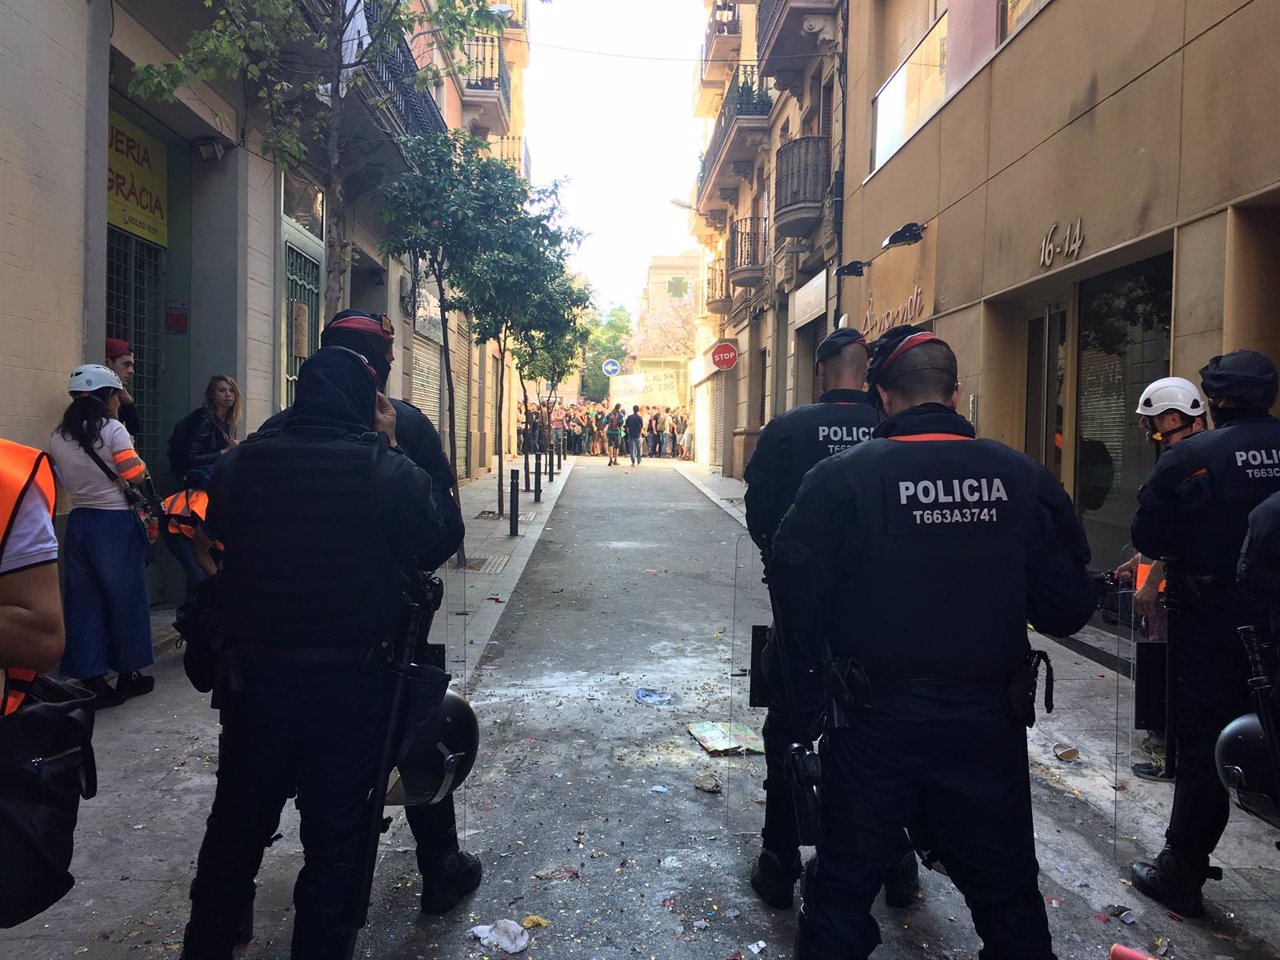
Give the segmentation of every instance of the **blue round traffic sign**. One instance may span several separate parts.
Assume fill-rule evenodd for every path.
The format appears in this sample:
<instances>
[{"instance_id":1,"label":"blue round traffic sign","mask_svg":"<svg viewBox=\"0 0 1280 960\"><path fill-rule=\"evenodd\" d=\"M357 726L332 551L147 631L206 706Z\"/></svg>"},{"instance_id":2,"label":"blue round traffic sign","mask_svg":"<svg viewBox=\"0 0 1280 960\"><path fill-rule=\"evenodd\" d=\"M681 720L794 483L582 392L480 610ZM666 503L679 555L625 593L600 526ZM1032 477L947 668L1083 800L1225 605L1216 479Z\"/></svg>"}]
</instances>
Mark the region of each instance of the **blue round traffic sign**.
<instances>
[{"instance_id":1,"label":"blue round traffic sign","mask_svg":"<svg viewBox=\"0 0 1280 960\"><path fill-rule=\"evenodd\" d=\"M608 377L612 377L618 375L620 371L620 363L614 359L606 359L602 365L602 372Z\"/></svg>"}]
</instances>

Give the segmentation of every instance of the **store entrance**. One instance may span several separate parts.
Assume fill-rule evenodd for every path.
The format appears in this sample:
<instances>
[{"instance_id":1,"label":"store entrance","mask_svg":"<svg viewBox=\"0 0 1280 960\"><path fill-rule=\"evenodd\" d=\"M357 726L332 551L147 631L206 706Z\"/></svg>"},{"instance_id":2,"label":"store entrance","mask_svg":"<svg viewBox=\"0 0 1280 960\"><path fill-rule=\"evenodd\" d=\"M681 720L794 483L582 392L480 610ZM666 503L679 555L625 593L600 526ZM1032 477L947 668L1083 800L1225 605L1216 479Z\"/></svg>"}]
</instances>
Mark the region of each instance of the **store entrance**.
<instances>
[{"instance_id":1,"label":"store entrance","mask_svg":"<svg viewBox=\"0 0 1280 960\"><path fill-rule=\"evenodd\" d=\"M1142 390L1154 379L1169 375L1173 254L1165 254L1086 281L1079 288L1074 489L1076 506L1092 547L1095 565L1111 566L1125 556L1138 489L1155 466L1155 448L1147 439L1135 413Z\"/></svg>"}]
</instances>

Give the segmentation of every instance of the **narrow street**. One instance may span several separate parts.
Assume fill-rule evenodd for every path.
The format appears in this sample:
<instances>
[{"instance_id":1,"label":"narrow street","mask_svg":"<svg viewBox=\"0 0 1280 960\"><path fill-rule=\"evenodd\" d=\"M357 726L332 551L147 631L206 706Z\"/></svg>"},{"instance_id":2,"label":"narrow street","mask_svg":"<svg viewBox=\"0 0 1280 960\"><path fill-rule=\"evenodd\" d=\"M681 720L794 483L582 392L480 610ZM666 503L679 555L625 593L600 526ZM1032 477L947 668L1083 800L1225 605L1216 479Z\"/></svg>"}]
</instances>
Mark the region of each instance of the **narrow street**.
<instances>
[{"instance_id":1,"label":"narrow street","mask_svg":"<svg viewBox=\"0 0 1280 960\"><path fill-rule=\"evenodd\" d=\"M474 925L539 916L550 925L532 927L528 958L750 958L752 944L765 943L761 956L790 957L796 915L761 907L747 881L762 816L762 758L712 758L689 736L688 723L741 720L758 729L764 713L746 707L750 624L767 622L767 602L758 580L758 561L739 521L667 461L646 461L639 470L581 457L556 483L556 501L513 592L489 593L455 574L438 624L447 624L452 669L469 694L482 723L482 758L459 800L459 834L485 865L484 885L449 917L421 921L417 914L418 879L412 838L400 814L383 842L370 919L358 955L381 960L455 960L495 956L467 934ZM180 950L187 889L211 794L217 747L216 717L188 684L172 654L159 665L157 694L101 715L97 737L102 793L82 809L76 861L77 888L49 913L0 937L0 955L36 960L75 957L110 960L173 956ZM1123 885L1112 855L1113 824L1069 787L1035 772L1033 782L1042 882L1060 960L1100 960L1114 941L1149 947L1164 937L1180 958L1268 958L1276 955L1229 924L1175 922ZM903 913L876 906L885 942L876 958L962 960L978 953L965 906L945 876L924 874L922 901ZM249 960L287 957L292 879L302 860L292 806L260 874L255 939L241 954ZM1097 919L1104 904L1126 903L1141 917L1134 927ZM503 610L491 635L472 623L492 606ZM637 702L638 687L670 693L666 706ZM715 774L723 792L700 792L693 783L701 774Z\"/></svg>"}]
</instances>

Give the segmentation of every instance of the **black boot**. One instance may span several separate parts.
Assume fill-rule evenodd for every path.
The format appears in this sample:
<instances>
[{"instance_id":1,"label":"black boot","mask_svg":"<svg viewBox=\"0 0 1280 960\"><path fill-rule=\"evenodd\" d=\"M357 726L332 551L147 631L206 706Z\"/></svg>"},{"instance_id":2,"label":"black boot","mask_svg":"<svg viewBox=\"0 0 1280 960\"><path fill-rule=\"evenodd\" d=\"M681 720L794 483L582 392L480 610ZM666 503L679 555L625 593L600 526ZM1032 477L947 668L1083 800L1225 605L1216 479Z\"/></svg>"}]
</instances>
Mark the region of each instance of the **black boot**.
<instances>
[{"instance_id":1,"label":"black boot","mask_svg":"<svg viewBox=\"0 0 1280 960\"><path fill-rule=\"evenodd\" d=\"M1205 913L1202 895L1202 885L1208 876L1221 877L1220 871L1206 866L1196 868L1172 848L1166 846L1156 858L1154 863L1138 862L1131 865L1131 878L1135 887L1141 892L1184 917L1200 917Z\"/></svg>"},{"instance_id":2,"label":"black boot","mask_svg":"<svg viewBox=\"0 0 1280 960\"><path fill-rule=\"evenodd\" d=\"M120 673L117 679L116 690L122 700L147 694L153 691L155 684L155 678L135 671L135 672Z\"/></svg>"},{"instance_id":3,"label":"black boot","mask_svg":"<svg viewBox=\"0 0 1280 960\"><path fill-rule=\"evenodd\" d=\"M95 696L91 707L95 709L103 709L121 705L126 700L126 695L111 686L104 676L86 678L76 681Z\"/></svg>"},{"instance_id":4,"label":"black boot","mask_svg":"<svg viewBox=\"0 0 1280 960\"><path fill-rule=\"evenodd\" d=\"M442 915L448 913L466 896L479 887L483 875L482 864L477 856L465 851L451 851L441 858L436 869L423 873L423 887L421 905L421 913L431 915Z\"/></svg>"},{"instance_id":5,"label":"black boot","mask_svg":"<svg viewBox=\"0 0 1280 960\"><path fill-rule=\"evenodd\" d=\"M765 904L775 909L791 909L794 904L794 883L802 871L799 856L789 865L784 865L777 855L768 850L763 850L753 865L750 880L751 885Z\"/></svg>"},{"instance_id":6,"label":"black boot","mask_svg":"<svg viewBox=\"0 0 1280 960\"><path fill-rule=\"evenodd\" d=\"M254 899L247 904L236 931L236 946L248 945L253 939L254 935Z\"/></svg>"},{"instance_id":7,"label":"black boot","mask_svg":"<svg viewBox=\"0 0 1280 960\"><path fill-rule=\"evenodd\" d=\"M885 902L888 906L896 908L905 908L915 904L919 890L919 864L916 854L912 851L902 856L900 860L889 865L886 871L884 883Z\"/></svg>"}]
</instances>

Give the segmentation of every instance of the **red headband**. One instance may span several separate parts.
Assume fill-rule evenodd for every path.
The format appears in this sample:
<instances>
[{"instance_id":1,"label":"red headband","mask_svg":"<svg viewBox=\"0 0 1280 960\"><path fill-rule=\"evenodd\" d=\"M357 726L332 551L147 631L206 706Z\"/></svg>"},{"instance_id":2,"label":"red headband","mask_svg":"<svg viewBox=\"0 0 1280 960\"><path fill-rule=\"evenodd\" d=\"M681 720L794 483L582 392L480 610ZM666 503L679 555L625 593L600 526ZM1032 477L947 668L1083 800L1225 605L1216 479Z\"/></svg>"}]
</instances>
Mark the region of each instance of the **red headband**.
<instances>
[{"instance_id":1,"label":"red headband","mask_svg":"<svg viewBox=\"0 0 1280 960\"><path fill-rule=\"evenodd\" d=\"M884 373L896 359L909 350L925 343L938 339L934 333L929 331L922 331L903 338L893 351L880 365L880 375Z\"/></svg>"},{"instance_id":2,"label":"red headband","mask_svg":"<svg viewBox=\"0 0 1280 960\"><path fill-rule=\"evenodd\" d=\"M394 327L389 317L384 314L376 319L372 316L351 315L332 321L326 329L331 330L347 330L380 337L390 344L394 344Z\"/></svg>"}]
</instances>

